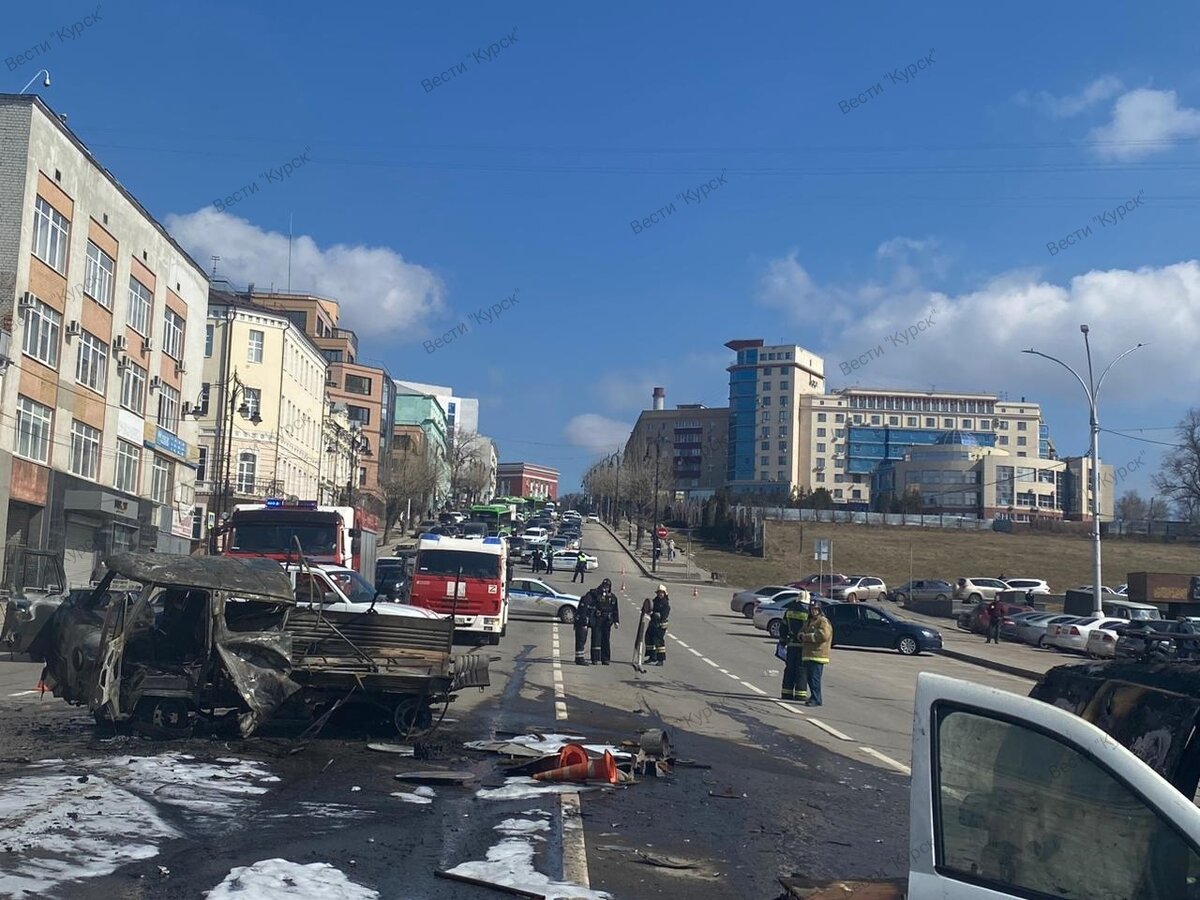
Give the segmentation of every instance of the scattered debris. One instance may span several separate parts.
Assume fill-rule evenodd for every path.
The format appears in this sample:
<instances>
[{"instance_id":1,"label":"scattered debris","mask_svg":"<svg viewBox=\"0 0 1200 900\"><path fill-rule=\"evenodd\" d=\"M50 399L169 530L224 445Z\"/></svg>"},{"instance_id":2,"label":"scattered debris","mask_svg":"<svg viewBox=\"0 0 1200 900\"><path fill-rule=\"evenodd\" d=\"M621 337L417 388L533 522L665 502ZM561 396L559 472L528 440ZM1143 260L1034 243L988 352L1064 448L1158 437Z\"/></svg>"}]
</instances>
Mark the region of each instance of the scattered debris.
<instances>
[{"instance_id":1,"label":"scattered debris","mask_svg":"<svg viewBox=\"0 0 1200 900\"><path fill-rule=\"evenodd\" d=\"M399 781L418 784L463 784L476 779L473 773L462 771L432 770L424 770L397 774L393 777Z\"/></svg>"},{"instance_id":2,"label":"scattered debris","mask_svg":"<svg viewBox=\"0 0 1200 900\"><path fill-rule=\"evenodd\" d=\"M206 894L207 900L240 900L247 897L269 898L276 900L287 898L319 898L323 900L380 900L378 892L350 881L344 873L328 863L299 864L278 858L258 862L252 865L234 868L221 884Z\"/></svg>"},{"instance_id":3,"label":"scattered debris","mask_svg":"<svg viewBox=\"0 0 1200 900\"><path fill-rule=\"evenodd\" d=\"M373 751L389 753L407 757L415 757L415 747L411 745L407 745L384 743L368 743L367 748Z\"/></svg>"},{"instance_id":4,"label":"scattered debris","mask_svg":"<svg viewBox=\"0 0 1200 900\"><path fill-rule=\"evenodd\" d=\"M726 799L745 799L747 794L738 794L730 791L722 792L715 792L710 790L707 795L711 798Z\"/></svg>"},{"instance_id":5,"label":"scattered debris","mask_svg":"<svg viewBox=\"0 0 1200 900\"><path fill-rule=\"evenodd\" d=\"M674 857L653 855L639 850L636 854L638 861L650 865L663 868L678 869L692 869L699 868L699 864L695 862Z\"/></svg>"},{"instance_id":6,"label":"scattered debris","mask_svg":"<svg viewBox=\"0 0 1200 900\"><path fill-rule=\"evenodd\" d=\"M405 802L420 805L427 805L432 803L436 795L432 788L425 786L419 786L411 792L394 792L390 795Z\"/></svg>"}]
</instances>

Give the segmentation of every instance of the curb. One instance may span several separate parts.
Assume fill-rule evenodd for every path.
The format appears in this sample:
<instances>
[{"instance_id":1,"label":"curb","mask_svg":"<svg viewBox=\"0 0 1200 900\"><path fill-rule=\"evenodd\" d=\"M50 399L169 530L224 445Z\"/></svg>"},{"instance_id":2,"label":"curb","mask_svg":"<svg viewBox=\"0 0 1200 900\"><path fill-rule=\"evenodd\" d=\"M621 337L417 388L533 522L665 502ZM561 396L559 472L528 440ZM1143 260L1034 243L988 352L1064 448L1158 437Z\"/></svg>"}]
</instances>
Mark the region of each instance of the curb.
<instances>
[{"instance_id":1,"label":"curb","mask_svg":"<svg viewBox=\"0 0 1200 900\"><path fill-rule=\"evenodd\" d=\"M632 551L615 533L606 522L601 521L600 524L610 535L618 545L638 568L641 572L643 577L650 578L657 577L647 570L643 564Z\"/></svg>"},{"instance_id":2,"label":"curb","mask_svg":"<svg viewBox=\"0 0 1200 900\"><path fill-rule=\"evenodd\" d=\"M948 650L943 647L938 653L943 656L989 669L1020 677L1026 678L1036 681L1040 681L1046 673L1004 663L953 650Z\"/></svg>"}]
</instances>

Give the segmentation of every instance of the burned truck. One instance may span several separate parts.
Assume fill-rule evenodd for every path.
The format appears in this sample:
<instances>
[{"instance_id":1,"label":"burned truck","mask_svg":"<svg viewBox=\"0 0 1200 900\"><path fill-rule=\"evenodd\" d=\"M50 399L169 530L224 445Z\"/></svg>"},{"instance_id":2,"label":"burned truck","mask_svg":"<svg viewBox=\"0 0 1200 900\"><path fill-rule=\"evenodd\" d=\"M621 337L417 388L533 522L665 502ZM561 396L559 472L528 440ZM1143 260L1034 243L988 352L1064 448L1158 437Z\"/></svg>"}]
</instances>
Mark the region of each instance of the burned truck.
<instances>
[{"instance_id":1,"label":"burned truck","mask_svg":"<svg viewBox=\"0 0 1200 900\"><path fill-rule=\"evenodd\" d=\"M134 723L162 736L188 733L198 722L236 723L238 733L246 737L271 718L318 718L349 703L384 711L401 735L410 736L435 725L433 710L446 708L457 689L488 684L487 660L474 655L452 657L453 620L386 610L388 605L329 609L298 596L294 578L273 560L124 553L106 559L107 575L93 590L8 602L0 641L44 664L42 686L67 702L87 707L99 723ZM339 600L338 596L321 594L322 600Z\"/></svg>"}]
</instances>

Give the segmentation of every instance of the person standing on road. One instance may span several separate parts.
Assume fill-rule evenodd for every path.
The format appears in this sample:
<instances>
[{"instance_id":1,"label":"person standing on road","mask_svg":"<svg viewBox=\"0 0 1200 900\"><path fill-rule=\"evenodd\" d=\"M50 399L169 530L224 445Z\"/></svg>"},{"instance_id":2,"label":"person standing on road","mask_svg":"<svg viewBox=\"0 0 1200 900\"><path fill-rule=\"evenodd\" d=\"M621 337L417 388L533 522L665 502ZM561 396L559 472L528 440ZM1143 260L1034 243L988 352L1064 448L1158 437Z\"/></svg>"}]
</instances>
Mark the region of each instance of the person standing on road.
<instances>
[{"instance_id":1,"label":"person standing on road","mask_svg":"<svg viewBox=\"0 0 1200 900\"><path fill-rule=\"evenodd\" d=\"M647 639L647 661L661 667L665 664L666 650L665 638L670 611L670 603L668 593L665 585L659 584L652 602L652 610L651 623Z\"/></svg>"},{"instance_id":2,"label":"person standing on road","mask_svg":"<svg viewBox=\"0 0 1200 900\"><path fill-rule=\"evenodd\" d=\"M536 574L540 572L542 567L542 551L539 549L534 549L531 556L531 560L532 572Z\"/></svg>"},{"instance_id":3,"label":"person standing on road","mask_svg":"<svg viewBox=\"0 0 1200 900\"><path fill-rule=\"evenodd\" d=\"M547 568L546 570L547 574L553 574L554 570L554 552L553 548L548 548L546 554L546 564Z\"/></svg>"},{"instance_id":4,"label":"person standing on road","mask_svg":"<svg viewBox=\"0 0 1200 900\"><path fill-rule=\"evenodd\" d=\"M619 628L619 607L617 597L612 593L610 580L606 578L602 582L598 594L595 598L595 605L592 618L591 649L591 664L609 665L611 660L611 628Z\"/></svg>"},{"instance_id":5,"label":"person standing on road","mask_svg":"<svg viewBox=\"0 0 1200 900\"><path fill-rule=\"evenodd\" d=\"M804 671L808 690L811 695L805 706L818 707L822 705L822 689L823 669L828 662L833 640L833 625L824 614L820 602L813 602L809 611L808 619L803 628L802 635L803 648L802 648Z\"/></svg>"},{"instance_id":6,"label":"person standing on road","mask_svg":"<svg viewBox=\"0 0 1200 900\"><path fill-rule=\"evenodd\" d=\"M637 672L646 673L645 664L647 660L647 636L651 626L653 607L653 600L647 597L643 603L640 614L638 630L636 635L633 658L633 666Z\"/></svg>"},{"instance_id":7,"label":"person standing on road","mask_svg":"<svg viewBox=\"0 0 1200 900\"><path fill-rule=\"evenodd\" d=\"M585 649L587 644L589 631L594 613L596 595L599 589L595 588L583 594L577 606L574 623L575 653L575 661L577 665L585 666L590 664L585 657Z\"/></svg>"},{"instance_id":8,"label":"person standing on road","mask_svg":"<svg viewBox=\"0 0 1200 900\"><path fill-rule=\"evenodd\" d=\"M676 547L673 538L668 540L667 544L668 554L668 560L673 561L675 557L676 551Z\"/></svg>"},{"instance_id":9,"label":"person standing on road","mask_svg":"<svg viewBox=\"0 0 1200 900\"><path fill-rule=\"evenodd\" d=\"M809 694L803 664L803 631L808 619L811 595L807 592L802 591L797 598L791 601L785 606L783 622L780 631L780 645L786 648L785 666L781 691L781 698L785 700L808 700ZM816 600L811 600L812 604L816 604Z\"/></svg>"},{"instance_id":10,"label":"person standing on road","mask_svg":"<svg viewBox=\"0 0 1200 900\"><path fill-rule=\"evenodd\" d=\"M1003 610L999 601L994 598L988 605L985 610L987 633L985 643L994 643L999 644L999 636L1001 621L1003 617Z\"/></svg>"},{"instance_id":11,"label":"person standing on road","mask_svg":"<svg viewBox=\"0 0 1200 900\"><path fill-rule=\"evenodd\" d=\"M577 558L571 583L575 583L577 577L581 584L585 581L586 570L586 555L580 548Z\"/></svg>"}]
</instances>

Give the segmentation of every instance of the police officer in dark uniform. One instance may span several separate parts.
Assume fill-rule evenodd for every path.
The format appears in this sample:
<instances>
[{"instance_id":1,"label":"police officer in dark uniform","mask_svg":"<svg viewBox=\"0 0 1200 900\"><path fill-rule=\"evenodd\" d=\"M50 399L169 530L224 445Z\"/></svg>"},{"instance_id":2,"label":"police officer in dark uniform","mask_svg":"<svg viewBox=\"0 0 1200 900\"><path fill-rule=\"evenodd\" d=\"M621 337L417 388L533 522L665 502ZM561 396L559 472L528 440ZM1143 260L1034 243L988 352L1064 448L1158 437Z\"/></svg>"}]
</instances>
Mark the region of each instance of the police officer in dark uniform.
<instances>
[{"instance_id":1,"label":"police officer in dark uniform","mask_svg":"<svg viewBox=\"0 0 1200 900\"><path fill-rule=\"evenodd\" d=\"M780 633L780 644L787 649L781 694L781 699L806 701L810 698L803 663L803 644L802 635L809 616L808 611L809 602L819 602L811 599L811 594L802 591L799 596L786 605Z\"/></svg>"},{"instance_id":2,"label":"police officer in dark uniform","mask_svg":"<svg viewBox=\"0 0 1200 900\"><path fill-rule=\"evenodd\" d=\"M575 653L575 661L577 665L585 666L590 664L585 657L585 649L587 645L589 628L594 614L596 598L600 588L593 588L582 596L577 606L574 621Z\"/></svg>"},{"instance_id":3,"label":"police officer in dark uniform","mask_svg":"<svg viewBox=\"0 0 1200 900\"><path fill-rule=\"evenodd\" d=\"M591 658L592 664L610 665L611 657L611 629L619 626L619 607L617 597L612 593L610 580L606 578L602 582L595 598L595 607L592 615Z\"/></svg>"}]
</instances>

